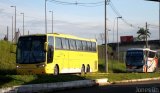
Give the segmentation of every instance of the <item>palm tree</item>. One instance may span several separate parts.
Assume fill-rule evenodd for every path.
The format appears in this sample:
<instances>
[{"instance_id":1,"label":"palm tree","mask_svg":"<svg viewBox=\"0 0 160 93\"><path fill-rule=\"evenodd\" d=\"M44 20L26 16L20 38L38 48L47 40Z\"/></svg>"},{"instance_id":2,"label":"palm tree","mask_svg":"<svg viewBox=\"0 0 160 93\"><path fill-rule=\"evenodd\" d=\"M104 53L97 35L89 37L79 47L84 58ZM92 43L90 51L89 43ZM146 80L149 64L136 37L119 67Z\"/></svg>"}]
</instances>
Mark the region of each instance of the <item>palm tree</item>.
<instances>
[{"instance_id":1,"label":"palm tree","mask_svg":"<svg viewBox=\"0 0 160 93\"><path fill-rule=\"evenodd\" d=\"M148 43L147 40L148 42L148 37L150 37L151 33L150 34L149 29L140 28L137 33L138 35L138 39L145 41L146 41L146 47L148 47Z\"/></svg>"}]
</instances>

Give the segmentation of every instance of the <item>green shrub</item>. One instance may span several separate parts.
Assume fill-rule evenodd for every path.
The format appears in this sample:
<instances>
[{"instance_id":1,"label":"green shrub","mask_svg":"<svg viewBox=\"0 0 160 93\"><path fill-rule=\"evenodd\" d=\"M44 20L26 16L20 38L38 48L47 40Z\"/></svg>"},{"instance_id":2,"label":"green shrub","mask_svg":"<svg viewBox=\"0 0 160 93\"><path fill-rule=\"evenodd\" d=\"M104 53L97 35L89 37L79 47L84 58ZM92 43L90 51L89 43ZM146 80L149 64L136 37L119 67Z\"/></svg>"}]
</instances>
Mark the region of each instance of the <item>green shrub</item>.
<instances>
[{"instance_id":1,"label":"green shrub","mask_svg":"<svg viewBox=\"0 0 160 93\"><path fill-rule=\"evenodd\" d=\"M15 74L15 70L16 64L15 66L16 62L15 64L15 58L16 56L14 51L16 50L16 45L12 45L12 43L10 42L1 40L0 43L0 73L3 74Z\"/></svg>"}]
</instances>

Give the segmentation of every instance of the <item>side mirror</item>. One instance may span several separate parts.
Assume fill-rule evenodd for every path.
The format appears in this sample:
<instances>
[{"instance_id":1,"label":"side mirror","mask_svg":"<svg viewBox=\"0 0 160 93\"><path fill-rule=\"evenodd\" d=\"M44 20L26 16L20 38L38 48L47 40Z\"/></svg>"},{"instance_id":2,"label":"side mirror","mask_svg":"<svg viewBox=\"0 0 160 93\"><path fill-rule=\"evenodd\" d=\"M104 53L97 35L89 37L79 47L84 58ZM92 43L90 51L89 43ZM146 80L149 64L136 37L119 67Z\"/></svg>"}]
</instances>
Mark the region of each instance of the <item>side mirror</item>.
<instances>
[{"instance_id":1,"label":"side mirror","mask_svg":"<svg viewBox=\"0 0 160 93\"><path fill-rule=\"evenodd\" d=\"M44 49L47 53L48 49L48 42L45 42L44 45Z\"/></svg>"}]
</instances>

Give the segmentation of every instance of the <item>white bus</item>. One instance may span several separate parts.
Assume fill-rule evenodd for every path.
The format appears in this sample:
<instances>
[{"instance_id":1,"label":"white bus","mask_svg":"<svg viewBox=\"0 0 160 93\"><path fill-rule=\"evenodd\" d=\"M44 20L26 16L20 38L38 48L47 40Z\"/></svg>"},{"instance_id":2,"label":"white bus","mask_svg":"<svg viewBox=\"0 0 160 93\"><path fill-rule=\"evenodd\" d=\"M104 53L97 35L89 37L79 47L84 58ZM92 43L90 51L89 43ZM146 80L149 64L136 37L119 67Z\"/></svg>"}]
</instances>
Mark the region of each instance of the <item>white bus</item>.
<instances>
[{"instance_id":1,"label":"white bus","mask_svg":"<svg viewBox=\"0 0 160 93\"><path fill-rule=\"evenodd\" d=\"M128 49L126 53L125 61L126 65L126 71L129 72L153 72L157 71L158 67L158 63L157 52L153 50L151 50L147 48L131 48L133 49Z\"/></svg>"}]
</instances>

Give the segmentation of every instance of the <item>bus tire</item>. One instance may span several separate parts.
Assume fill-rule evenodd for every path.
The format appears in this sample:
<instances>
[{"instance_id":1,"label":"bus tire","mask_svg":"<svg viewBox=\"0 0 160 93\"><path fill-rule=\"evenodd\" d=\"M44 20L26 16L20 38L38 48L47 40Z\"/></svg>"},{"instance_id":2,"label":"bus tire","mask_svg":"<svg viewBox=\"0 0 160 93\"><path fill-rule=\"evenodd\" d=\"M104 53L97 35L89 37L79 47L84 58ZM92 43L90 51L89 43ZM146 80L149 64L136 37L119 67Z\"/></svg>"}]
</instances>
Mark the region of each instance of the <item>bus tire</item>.
<instances>
[{"instance_id":1,"label":"bus tire","mask_svg":"<svg viewBox=\"0 0 160 93\"><path fill-rule=\"evenodd\" d=\"M88 63L86 70L87 73L91 72L90 71L90 65Z\"/></svg>"},{"instance_id":2,"label":"bus tire","mask_svg":"<svg viewBox=\"0 0 160 93\"><path fill-rule=\"evenodd\" d=\"M86 66L82 65L81 70L81 75L84 75L85 73L85 67Z\"/></svg>"},{"instance_id":3,"label":"bus tire","mask_svg":"<svg viewBox=\"0 0 160 93\"><path fill-rule=\"evenodd\" d=\"M59 73L59 69L58 65L55 65L54 70L54 75L58 75Z\"/></svg>"}]
</instances>

